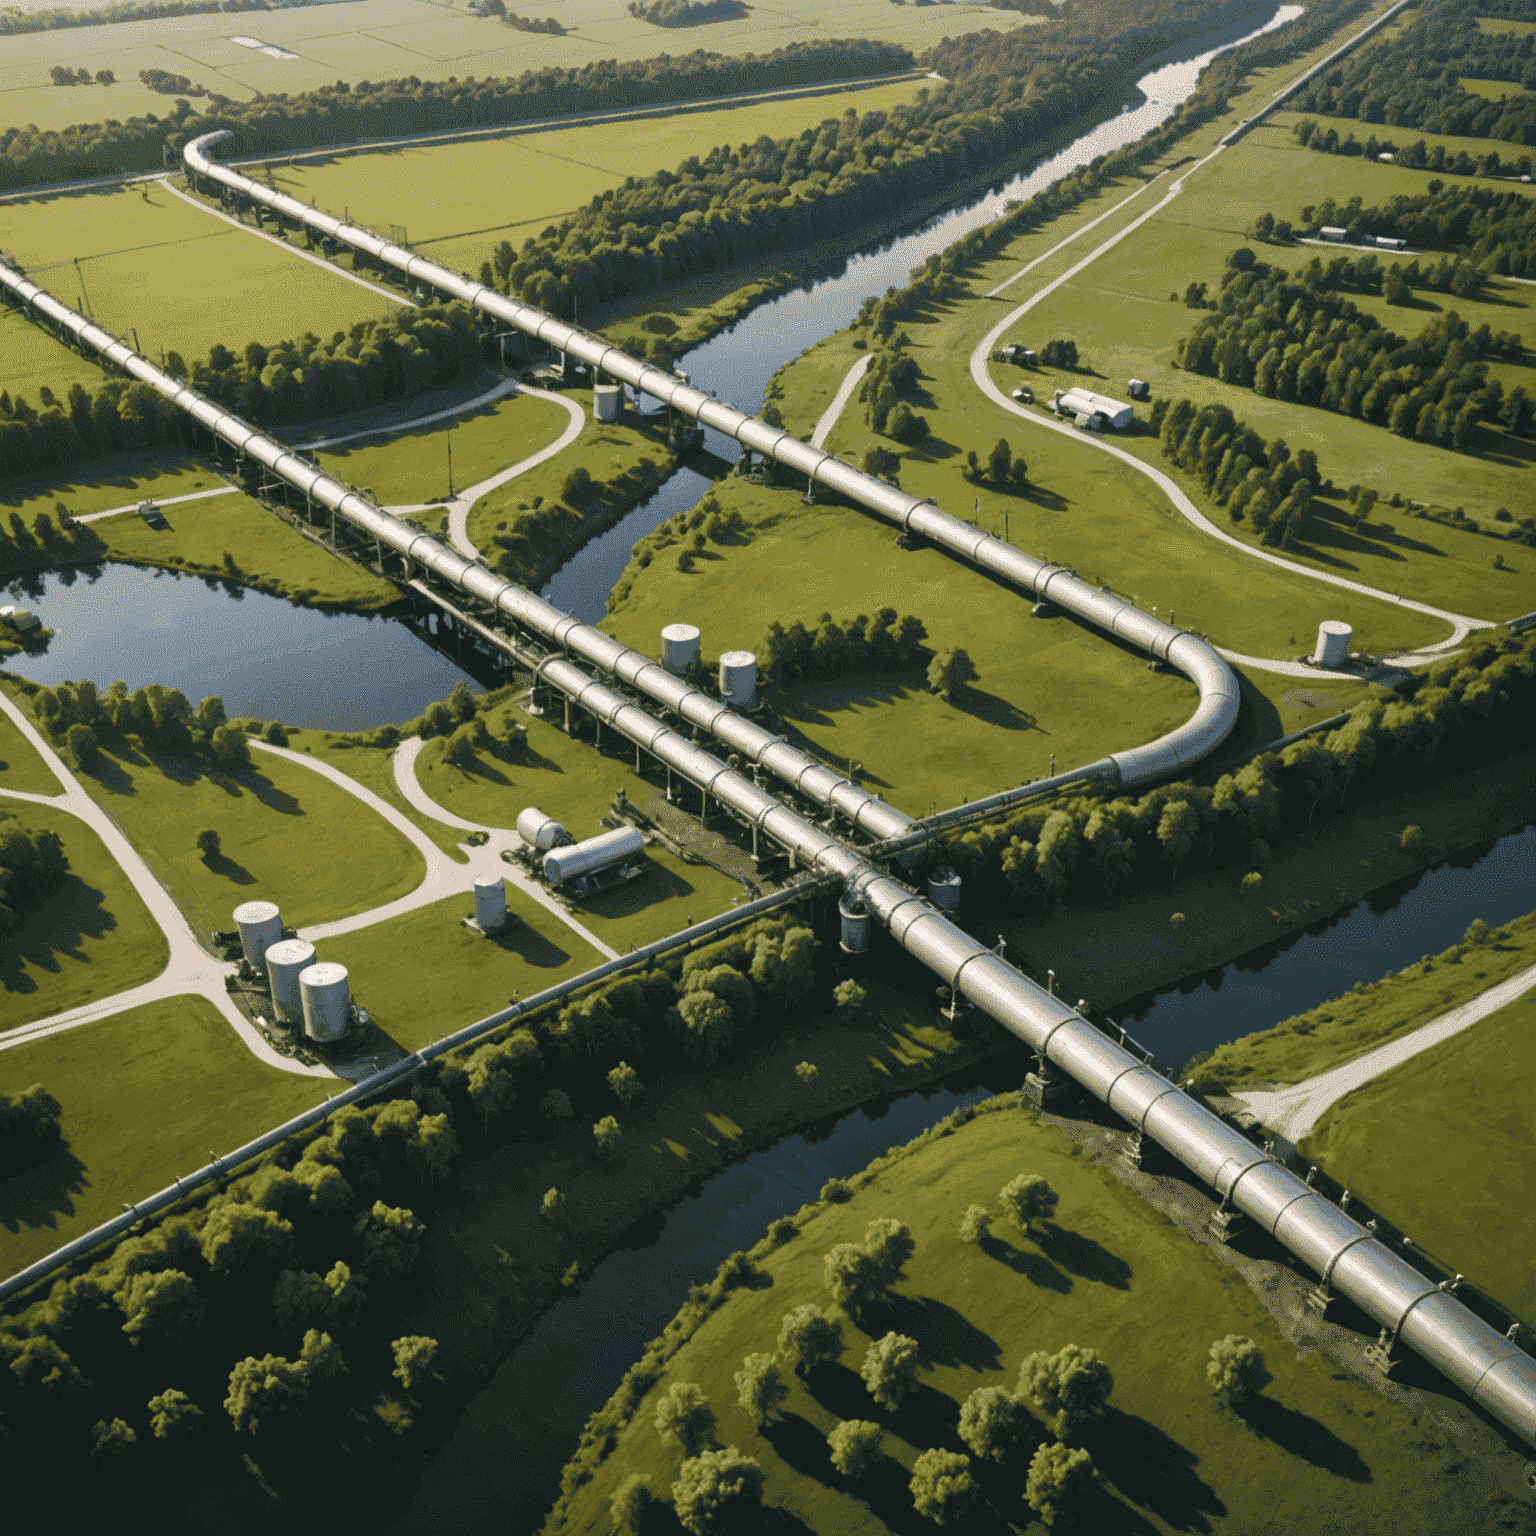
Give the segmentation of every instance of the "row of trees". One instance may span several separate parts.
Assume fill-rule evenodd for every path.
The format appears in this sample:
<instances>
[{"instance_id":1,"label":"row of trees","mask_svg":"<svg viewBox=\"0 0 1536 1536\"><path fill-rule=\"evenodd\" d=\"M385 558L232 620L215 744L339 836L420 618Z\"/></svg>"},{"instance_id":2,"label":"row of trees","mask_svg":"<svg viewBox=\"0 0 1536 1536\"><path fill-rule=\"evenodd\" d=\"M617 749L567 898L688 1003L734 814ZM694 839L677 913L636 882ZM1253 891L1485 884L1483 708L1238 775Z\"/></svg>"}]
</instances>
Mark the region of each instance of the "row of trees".
<instances>
[{"instance_id":1,"label":"row of trees","mask_svg":"<svg viewBox=\"0 0 1536 1536\"><path fill-rule=\"evenodd\" d=\"M26 11L8 10L0 16L0 36L68 28L85 27L201 14L275 10L332 3L337 0L118 0L113 5L78 9L64 7Z\"/></svg>"},{"instance_id":2,"label":"row of trees","mask_svg":"<svg viewBox=\"0 0 1536 1536\"><path fill-rule=\"evenodd\" d=\"M821 615L813 631L797 620L786 627L774 620L768 625L759 658L764 680L782 684L837 677L863 672L910 671L923 665L928 656L926 627L912 614L898 618L895 609L881 608L872 619L862 614L841 624L828 613Z\"/></svg>"},{"instance_id":3,"label":"row of trees","mask_svg":"<svg viewBox=\"0 0 1536 1536\"><path fill-rule=\"evenodd\" d=\"M178 755L204 755L226 769L249 767L251 762L245 731L229 721L222 699L215 695L206 696L195 709L181 691L152 684L130 691L126 681L115 681L104 694L89 680L38 687L31 696L30 707L35 718L56 744L61 744L77 767L87 772L97 764L101 740L134 736L146 747Z\"/></svg>"},{"instance_id":4,"label":"row of trees","mask_svg":"<svg viewBox=\"0 0 1536 1536\"><path fill-rule=\"evenodd\" d=\"M1466 0L1430 0L1398 34L1384 33L1310 81L1293 97L1294 110L1440 134L1511 141L1523 145L1536 144L1536 98L1520 92L1497 102L1460 88L1461 77L1519 82L1536 81L1536 55L1530 33L1482 31L1476 23L1480 8Z\"/></svg>"},{"instance_id":5,"label":"row of trees","mask_svg":"<svg viewBox=\"0 0 1536 1536\"><path fill-rule=\"evenodd\" d=\"M1271 840L1288 830L1311 825L1319 811L1423 784L1442 773L1520 748L1536 737L1536 637L1496 633L1405 683L1396 699L1366 701L1336 730L1260 756L1210 785L1179 783L1153 789L1136 798L1085 796L1023 810L1009 818L948 840L945 859L981 886L977 900L1016 899L1047 910L1061 902L1101 900L1133 885L1175 880L1182 868L1227 866L1262 873L1272 860Z\"/></svg>"},{"instance_id":6,"label":"row of trees","mask_svg":"<svg viewBox=\"0 0 1536 1536\"><path fill-rule=\"evenodd\" d=\"M513 77L422 80L414 76L382 82L339 83L311 91L263 95L248 103L218 103L200 114L184 99L163 119L154 114L46 132L32 125L8 128L0 137L0 188L23 187L129 169L159 169L166 143L177 150L190 138L222 128L233 131L232 157L269 154L362 137L382 137L520 122L579 112L605 111L910 69L914 59L907 50L885 42L830 41L791 44L769 54L728 57L699 50L684 56L622 62L611 59L571 68L550 67ZM187 10L214 10L219 6L193 4ZM12 17L0 17L0 34L7 30Z\"/></svg>"},{"instance_id":7,"label":"row of trees","mask_svg":"<svg viewBox=\"0 0 1536 1536\"><path fill-rule=\"evenodd\" d=\"M1255 390L1258 395L1312 405L1389 427L1395 434L1467 450L1481 421L1498 421L1504 405L1502 384L1488 378L1488 364L1477 359L1471 326L1452 310L1436 316L1411 341L1392 332L1324 282L1320 261L1294 274L1258 261L1244 246L1230 256L1218 305L1176 348L1177 366Z\"/></svg>"},{"instance_id":8,"label":"row of trees","mask_svg":"<svg viewBox=\"0 0 1536 1536\"><path fill-rule=\"evenodd\" d=\"M647 5L644 0L631 0L627 11L638 19L663 27L686 27L731 18L742 15L745 9L739 0L653 0Z\"/></svg>"},{"instance_id":9,"label":"row of trees","mask_svg":"<svg viewBox=\"0 0 1536 1536\"><path fill-rule=\"evenodd\" d=\"M26 920L31 911L57 889L68 875L69 863L58 834L51 829L32 830L21 826L12 812L0 811L0 931L13 930Z\"/></svg>"},{"instance_id":10,"label":"row of trees","mask_svg":"<svg viewBox=\"0 0 1536 1536\"><path fill-rule=\"evenodd\" d=\"M1533 163L1531 155L1521 155L1512 161L1503 160L1496 148L1475 156L1464 150L1454 151L1439 143L1427 147L1423 138L1403 148L1393 139L1369 135L1362 144L1351 130L1342 137L1333 125L1322 126L1307 118L1294 129L1296 138L1305 147L1315 152L1362 158L1379 164L1383 155L1390 157L1390 163L1410 169L1444 171L1453 175L1492 177L1530 176Z\"/></svg>"},{"instance_id":11,"label":"row of trees","mask_svg":"<svg viewBox=\"0 0 1536 1536\"><path fill-rule=\"evenodd\" d=\"M0 573L33 568L40 565L54 566L71 563L93 562L104 556L105 546L89 527L75 522L61 501L52 513L42 510L35 514L29 528L19 511L11 512L7 525L0 524ZM0 393L0 410L5 397Z\"/></svg>"}]
</instances>

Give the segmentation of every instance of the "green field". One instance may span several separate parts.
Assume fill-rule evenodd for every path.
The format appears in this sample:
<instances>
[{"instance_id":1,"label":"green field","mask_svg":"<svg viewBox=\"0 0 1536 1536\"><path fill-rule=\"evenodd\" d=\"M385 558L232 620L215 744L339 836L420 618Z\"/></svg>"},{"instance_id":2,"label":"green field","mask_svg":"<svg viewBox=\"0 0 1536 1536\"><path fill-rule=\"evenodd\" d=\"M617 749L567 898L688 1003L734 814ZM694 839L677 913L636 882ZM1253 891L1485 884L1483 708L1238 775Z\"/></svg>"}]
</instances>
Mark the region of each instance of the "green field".
<instances>
[{"instance_id":1,"label":"green field","mask_svg":"<svg viewBox=\"0 0 1536 1536\"><path fill-rule=\"evenodd\" d=\"M320 958L346 964L357 1000L392 1039L409 1052L507 1006L515 992L525 997L601 963L603 958L551 913L508 886L508 909L518 921L490 940L463 928L460 919L473 913L474 899L468 891L358 932L320 942Z\"/></svg>"},{"instance_id":2,"label":"green field","mask_svg":"<svg viewBox=\"0 0 1536 1536\"><path fill-rule=\"evenodd\" d=\"M387 311L388 299L183 201L158 183L145 192L124 186L70 194L41 195L5 205L5 245L33 280L73 307L80 303L79 267L89 312L103 326L129 342L136 327L142 353L158 361L163 350L177 350L189 364L203 360L215 342L240 352L254 339L269 345L313 331L324 336ZM80 360L59 346L60 373L47 381L61 396Z\"/></svg>"},{"instance_id":3,"label":"green field","mask_svg":"<svg viewBox=\"0 0 1536 1536\"><path fill-rule=\"evenodd\" d=\"M0 789L32 794L57 795L63 793L63 787L36 749L7 715L0 714ZM0 811L16 812L25 815L28 808L0 797Z\"/></svg>"},{"instance_id":4,"label":"green field","mask_svg":"<svg viewBox=\"0 0 1536 1536\"><path fill-rule=\"evenodd\" d=\"M1458 82L1463 90L1492 101L1501 101L1509 96L1521 94L1522 88L1518 82L1487 80L1460 77Z\"/></svg>"},{"instance_id":5,"label":"green field","mask_svg":"<svg viewBox=\"0 0 1536 1536\"><path fill-rule=\"evenodd\" d=\"M277 902L287 925L299 927L343 918L395 899L416 888L425 874L423 856L399 834L351 795L306 768L266 753L253 753L254 768L228 773L194 760L158 756L113 743L104 749L104 766L80 780L117 821L199 930L229 928L234 907L253 898ZM220 833L221 855L206 861L194 845L195 834L205 826Z\"/></svg>"},{"instance_id":6,"label":"green field","mask_svg":"<svg viewBox=\"0 0 1536 1536\"><path fill-rule=\"evenodd\" d=\"M137 78L140 69L161 68L237 100L319 88L337 81L513 76L551 66L578 67L601 60L640 60L702 48L729 55L770 52L794 42L864 38L895 41L919 53L947 37L986 27L1003 32L1036 19L966 3L931 9L891 6L883 0L801 0L688 30L660 28L632 17L612 0L553 0L527 14L554 15L568 31L561 37L520 32L494 19L476 17L462 4L444 5L424 0L362 0L352 3L264 13L236 26L219 13L19 35L5 38L5 64L0 69L0 124L36 123L44 129L171 110L173 98L152 93ZM59 63L92 71L110 67L119 78L114 86L52 87L48 68ZM277 60L231 41L234 35L250 35L298 56Z\"/></svg>"},{"instance_id":7,"label":"green field","mask_svg":"<svg viewBox=\"0 0 1536 1536\"><path fill-rule=\"evenodd\" d=\"M151 980L165 967L169 953L165 938L124 873L92 830L60 808L0 800L0 810L14 812L18 826L36 831L51 829L60 835L71 868L63 884L30 912L21 925L0 934L0 1016L6 1029L57 1014ZM10 1062L0 1054L0 1076L10 1083Z\"/></svg>"},{"instance_id":8,"label":"green field","mask_svg":"<svg viewBox=\"0 0 1536 1536\"><path fill-rule=\"evenodd\" d=\"M787 1529L836 1536L920 1529L906 1485L914 1458L930 1445L965 1450L956 1433L959 1405L976 1387L1013 1387L1022 1357L1071 1342L1098 1350L1116 1378L1107 1417L1079 1434L1103 1480L1102 1501L1083 1528L1099 1531L1293 1531L1311 1528L1325 1510L1327 1529L1380 1533L1402 1529L1402 1500L1412 1499L1418 1530L1492 1531L1500 1528L1499 1489L1401 1403L1380 1397L1321 1353L1295 1351L1236 1273L1088 1158L1060 1132L1026 1118L1010 1097L947 1135L931 1133L857 1177L852 1201L804 1208L797 1235L776 1249L766 1239L753 1253L770 1282L736 1290L704 1322L674 1321L651 1385L631 1418L580 1458L592 1475L549 1519L546 1532L607 1532L609 1497L631 1472L665 1500L682 1456L653 1429L654 1407L673 1383L697 1383L718 1417L717 1439L757 1459L766 1475L764 1499ZM790 1394L777 1420L761 1431L738 1405L732 1374L750 1352L775 1350L781 1317L799 1304L829 1305L821 1258L836 1242L859 1241L877 1216L907 1223L918 1245L905 1279L859 1328L843 1317L843 1357L801 1381L785 1368ZM998 1210L998 1189L1020 1172L1043 1173L1062 1200L1038 1241L1000 1222L985 1247L958 1239L960 1215L973 1200ZM1257 1341L1275 1378L1259 1402L1239 1413L1220 1408L1203 1380L1208 1345L1228 1333ZM920 1348L917 1392L894 1414L875 1406L856 1373L869 1340L890 1330L916 1337ZM959 1528L984 1532L1036 1529L1022 1500L1025 1450L1014 1462L979 1468L983 1500ZM884 1428L883 1458L864 1483L853 1485L832 1470L824 1437L841 1419L873 1419Z\"/></svg>"},{"instance_id":9,"label":"green field","mask_svg":"<svg viewBox=\"0 0 1536 1536\"><path fill-rule=\"evenodd\" d=\"M913 80L826 96L793 98L609 125L576 126L464 143L387 148L273 167L279 190L378 228L404 222L413 248L446 265L475 271L502 239L520 247L525 238L634 176L647 176L717 144L751 143L764 134L775 139L794 136L851 106L863 111L885 110L913 100L925 81ZM690 34L690 42L717 49L722 45L701 31ZM658 51L666 51L666 39L657 36Z\"/></svg>"},{"instance_id":10,"label":"green field","mask_svg":"<svg viewBox=\"0 0 1536 1536\"><path fill-rule=\"evenodd\" d=\"M72 515L81 516L135 504L145 498L164 500L218 487L224 483L214 473L173 449L153 449L89 462L76 472L52 478L33 476L22 482L9 481L0 486L0 512L8 519L11 512L19 512L29 524L40 510L52 513L60 500ZM74 355L49 340L56 353L66 359Z\"/></svg>"},{"instance_id":11,"label":"green field","mask_svg":"<svg viewBox=\"0 0 1536 1536\"><path fill-rule=\"evenodd\" d=\"M1536 1145L1529 1109L1536 1090L1536 994L1529 994L1356 1091L1334 1106L1302 1145L1301 1152L1362 1195L1427 1249L1454 1262L1472 1281L1528 1321L1536 1315L1536 1277L1529 1259L1536 1246L1536 1213L1517 1193L1528 1186Z\"/></svg>"},{"instance_id":12,"label":"green field","mask_svg":"<svg viewBox=\"0 0 1536 1536\"><path fill-rule=\"evenodd\" d=\"M5 358L5 390L15 399L23 399L36 410L41 408L39 386L50 387L61 402L67 400L70 386L77 382L91 390L103 380L101 370L81 355L60 345L51 333L34 324L18 310L6 305L0 311L0 350ZM78 287L72 286L56 296L79 308ZM68 281L74 285L72 272Z\"/></svg>"},{"instance_id":13,"label":"green field","mask_svg":"<svg viewBox=\"0 0 1536 1536\"><path fill-rule=\"evenodd\" d=\"M208 1000L184 995L147 1005L0 1053L0 1072L11 1089L39 1083L61 1102L64 1146L48 1163L0 1181L0 1270L6 1272L35 1260L117 1213L124 1202L140 1199L167 1186L175 1176L206 1165L210 1151L225 1152L318 1102L336 1082L282 1072L258 1061Z\"/></svg>"},{"instance_id":14,"label":"green field","mask_svg":"<svg viewBox=\"0 0 1536 1536\"><path fill-rule=\"evenodd\" d=\"M1358 989L1264 1031L1218 1046L1201 1070L1228 1087L1299 1083L1418 1029L1536 962L1536 913L1497 929L1490 941L1475 945L1456 944L1427 963L1421 961L1381 978L1362 978Z\"/></svg>"}]
</instances>

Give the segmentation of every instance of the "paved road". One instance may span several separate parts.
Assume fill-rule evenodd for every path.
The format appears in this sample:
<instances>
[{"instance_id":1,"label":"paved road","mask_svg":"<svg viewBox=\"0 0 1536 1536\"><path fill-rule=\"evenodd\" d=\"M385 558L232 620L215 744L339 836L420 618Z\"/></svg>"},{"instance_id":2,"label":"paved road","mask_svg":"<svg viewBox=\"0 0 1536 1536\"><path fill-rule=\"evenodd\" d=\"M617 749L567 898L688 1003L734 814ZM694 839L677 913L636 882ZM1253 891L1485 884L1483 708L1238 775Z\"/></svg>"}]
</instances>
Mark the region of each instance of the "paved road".
<instances>
[{"instance_id":1,"label":"paved road","mask_svg":"<svg viewBox=\"0 0 1536 1536\"><path fill-rule=\"evenodd\" d=\"M325 1067L308 1066L278 1054L231 1002L224 980L236 967L215 959L204 950L174 900L108 814L88 794L49 743L12 699L0 692L0 709L15 723L65 788L61 795L47 796L0 790L6 798L49 805L78 818L96 834L126 874L165 937L170 953L165 969L153 981L0 1034L0 1050L80 1026L143 1004L187 994L207 997L256 1057L281 1070L302 1075L332 1077Z\"/></svg>"},{"instance_id":2,"label":"paved road","mask_svg":"<svg viewBox=\"0 0 1536 1536\"><path fill-rule=\"evenodd\" d=\"M1349 1093L1451 1037L1521 997L1536 984L1536 965L1483 992L1480 996L1399 1039L1372 1050L1350 1062L1285 1089L1234 1094L1266 1125L1296 1144L1312 1131L1327 1110Z\"/></svg>"},{"instance_id":3,"label":"paved road","mask_svg":"<svg viewBox=\"0 0 1536 1536\"><path fill-rule=\"evenodd\" d=\"M865 353L850 368L832 401L819 419L810 439L811 447L823 448L826 440L873 361L873 354Z\"/></svg>"}]
</instances>

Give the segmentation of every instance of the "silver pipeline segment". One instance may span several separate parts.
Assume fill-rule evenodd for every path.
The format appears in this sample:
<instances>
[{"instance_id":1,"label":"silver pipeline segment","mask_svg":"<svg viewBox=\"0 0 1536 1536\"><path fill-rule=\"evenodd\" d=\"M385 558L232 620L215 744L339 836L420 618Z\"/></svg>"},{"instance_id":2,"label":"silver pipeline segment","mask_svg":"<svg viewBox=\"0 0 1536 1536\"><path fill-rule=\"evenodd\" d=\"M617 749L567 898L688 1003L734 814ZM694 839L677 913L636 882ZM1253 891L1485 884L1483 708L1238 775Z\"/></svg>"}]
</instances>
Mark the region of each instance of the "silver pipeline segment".
<instances>
[{"instance_id":1,"label":"silver pipeline segment","mask_svg":"<svg viewBox=\"0 0 1536 1536\"><path fill-rule=\"evenodd\" d=\"M362 251L414 280L483 310L505 324L578 359L593 369L662 401L680 413L846 497L908 533L920 535L1024 591L1032 592L1181 671L1196 684L1201 699L1192 719L1151 743L1109 756L1096 766L1111 783L1131 788L1181 770L1204 758L1224 741L1236 724L1240 700L1236 678L1218 653L1202 641L1081 580L1069 570L1036 559L843 462L717 399L670 373L630 357L612 344L340 219L310 207L210 159L206 150L232 135L224 129L192 140L182 151L188 172L220 183L300 224ZM807 787L804 792L847 813L843 802L860 807L853 824L871 835L894 836L896 812L845 781L834 797ZM782 751L772 752L743 729L733 747L793 783ZM572 620L572 647L607 671L616 671L597 643L577 635L584 630L618 653L616 642ZM719 702L698 694L700 712L721 710ZM672 710L683 713L658 690L637 684ZM714 730L707 720L684 714L694 722Z\"/></svg>"},{"instance_id":2,"label":"silver pipeline segment","mask_svg":"<svg viewBox=\"0 0 1536 1536\"><path fill-rule=\"evenodd\" d=\"M753 783L558 655L541 664L545 679L779 842L819 874L859 897L902 946L969 1001L1130 1121L1313 1268L1396 1339L1423 1354L1462 1390L1527 1441L1536 1441L1536 1362L1273 1159L1257 1156L1250 1141L950 922L936 908ZM514 617L538 600L421 535L160 370L24 278L0 265L0 283L275 472L389 547ZM1187 642L1193 667L1206 647L1118 602L1104 627L1158 645L1169 658ZM1027 558L972 530L971 559ZM1132 753L1106 759L1148 774L1167 771ZM1071 574L1048 567L1039 585L1060 603L1059 584ZM586 627L562 618L553 627L560 642ZM463 1040L462 1031L433 1047L433 1054ZM1170 749L1168 737L1141 752Z\"/></svg>"}]
</instances>

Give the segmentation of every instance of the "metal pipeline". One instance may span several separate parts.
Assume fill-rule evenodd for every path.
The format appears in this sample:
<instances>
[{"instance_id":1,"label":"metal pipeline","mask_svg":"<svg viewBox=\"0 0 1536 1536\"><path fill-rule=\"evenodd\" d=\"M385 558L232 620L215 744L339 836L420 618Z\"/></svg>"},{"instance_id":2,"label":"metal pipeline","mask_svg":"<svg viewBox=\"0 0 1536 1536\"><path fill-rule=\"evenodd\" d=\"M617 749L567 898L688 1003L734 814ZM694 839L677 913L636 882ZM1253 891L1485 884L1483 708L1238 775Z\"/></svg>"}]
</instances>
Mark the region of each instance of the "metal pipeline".
<instances>
[{"instance_id":1,"label":"metal pipeline","mask_svg":"<svg viewBox=\"0 0 1536 1536\"><path fill-rule=\"evenodd\" d=\"M1477 1403L1526 1440L1536 1443L1536 1362L1233 1128L952 923L932 904L735 771L561 656L541 664L542 678L794 853L796 858L859 896L898 942L947 984L1196 1173L1220 1198L1255 1221L1402 1344L1419 1352ZM221 437L383 545L531 628L547 605L411 528L162 370L19 274L0 265L0 282L34 314L42 313ZM1210 649L1114 599L1100 621L1113 632L1159 648L1158 654L1200 673ZM1150 746L1108 758L1120 773L1155 775L1180 748L1177 732ZM1036 590L1064 606L1063 595L1105 597L1054 566L1041 568ZM1036 563L972 529L970 549L956 550L980 565ZM1237 711L1234 696L1204 690L1196 720L1220 741L1223 711ZM613 674L628 683L653 663L613 645ZM557 645L586 629L572 618L551 625ZM917 507L908 510L908 525L920 526Z\"/></svg>"}]
</instances>

